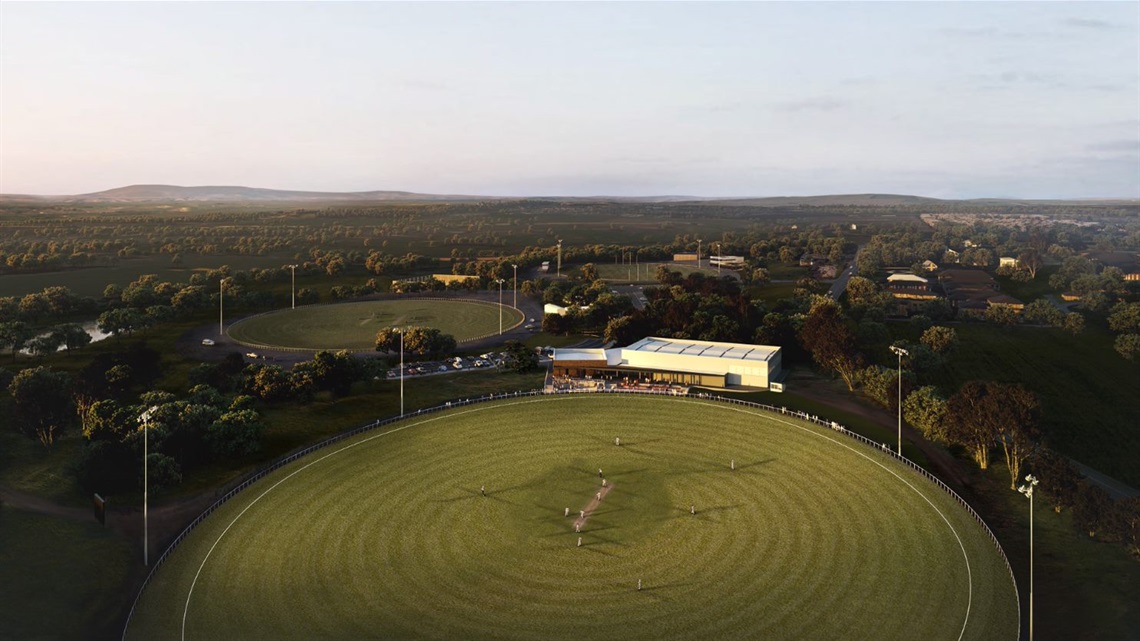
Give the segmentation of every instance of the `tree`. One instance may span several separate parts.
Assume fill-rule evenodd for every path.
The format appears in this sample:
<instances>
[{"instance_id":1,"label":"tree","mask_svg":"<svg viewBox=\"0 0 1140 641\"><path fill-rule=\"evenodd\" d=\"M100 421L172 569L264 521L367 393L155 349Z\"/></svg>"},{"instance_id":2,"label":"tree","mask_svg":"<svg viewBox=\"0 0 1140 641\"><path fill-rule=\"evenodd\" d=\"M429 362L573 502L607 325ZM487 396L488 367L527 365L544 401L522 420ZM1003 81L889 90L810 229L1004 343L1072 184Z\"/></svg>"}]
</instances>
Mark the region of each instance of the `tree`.
<instances>
[{"instance_id":1,"label":"tree","mask_svg":"<svg viewBox=\"0 0 1140 641\"><path fill-rule=\"evenodd\" d=\"M10 350L14 359L16 354L24 347L26 343L34 334L24 322L20 321L11 321L4 323L0 323L0 347Z\"/></svg>"},{"instance_id":2,"label":"tree","mask_svg":"<svg viewBox=\"0 0 1140 641\"><path fill-rule=\"evenodd\" d=\"M1121 356L1130 361L1137 360L1140 356L1140 334L1130 333L1117 336L1114 342L1114 348Z\"/></svg>"},{"instance_id":3,"label":"tree","mask_svg":"<svg viewBox=\"0 0 1140 641\"><path fill-rule=\"evenodd\" d=\"M1060 513L1063 509L1072 507L1076 501L1080 487L1081 475L1067 458L1047 448L1043 447L1034 458L1031 464L1033 474L1039 479L1041 490L1056 513Z\"/></svg>"},{"instance_id":4,"label":"tree","mask_svg":"<svg viewBox=\"0 0 1140 641\"><path fill-rule=\"evenodd\" d=\"M1033 393L1021 386L993 382L969 381L949 401L949 438L967 449L982 469L988 469L989 449L995 445L1000 445L1011 477L1011 489L1016 489L1022 465L1038 449L1039 429L1039 404Z\"/></svg>"},{"instance_id":5,"label":"tree","mask_svg":"<svg viewBox=\"0 0 1140 641\"><path fill-rule=\"evenodd\" d=\"M932 326L922 333L920 342L936 354L945 354L951 352L957 346L958 342L957 334L955 329L943 326Z\"/></svg>"},{"instance_id":6,"label":"tree","mask_svg":"<svg viewBox=\"0 0 1140 641\"><path fill-rule=\"evenodd\" d=\"M1021 478L1021 469L1026 460L1035 454L1038 448L1041 434L1039 425L1040 405L1034 393L1019 385L990 383L986 402L998 441L1002 448L1006 464L1011 477L1011 490L1016 490L1017 484Z\"/></svg>"},{"instance_id":7,"label":"tree","mask_svg":"<svg viewBox=\"0 0 1140 641\"><path fill-rule=\"evenodd\" d=\"M984 316L986 321L1004 327L1009 327L1017 324L1018 320L1018 314L1012 307L1002 304L991 304L986 310Z\"/></svg>"},{"instance_id":8,"label":"tree","mask_svg":"<svg viewBox=\"0 0 1140 641\"><path fill-rule=\"evenodd\" d=\"M1108 324L1110 329L1115 332L1122 333L1140 333L1140 302L1120 302L1113 306L1108 317Z\"/></svg>"},{"instance_id":9,"label":"tree","mask_svg":"<svg viewBox=\"0 0 1140 641\"><path fill-rule=\"evenodd\" d=\"M1037 272L1043 264L1043 262L1037 249L1033 248L1029 248L1021 252L1018 258L1018 265L1028 273L1031 279L1035 279Z\"/></svg>"},{"instance_id":10,"label":"tree","mask_svg":"<svg viewBox=\"0 0 1140 641\"><path fill-rule=\"evenodd\" d=\"M946 435L948 440L965 448L982 470L988 469L989 452L996 438L990 422L986 420L984 402L986 391L985 383L978 381L969 381L963 385L961 389L948 400L947 409Z\"/></svg>"},{"instance_id":11,"label":"tree","mask_svg":"<svg viewBox=\"0 0 1140 641\"><path fill-rule=\"evenodd\" d=\"M70 323L57 326L53 328L52 333L57 335L61 338L61 343L69 353L73 349L78 349L91 343L91 335L78 324Z\"/></svg>"},{"instance_id":12,"label":"tree","mask_svg":"<svg viewBox=\"0 0 1140 641\"><path fill-rule=\"evenodd\" d=\"M850 391L854 391L856 373L861 369L862 358L855 350L855 336L842 317L834 303L820 303L812 309L799 333L800 341L811 354L818 365L823 368L838 373L844 381Z\"/></svg>"},{"instance_id":13,"label":"tree","mask_svg":"<svg viewBox=\"0 0 1140 641\"><path fill-rule=\"evenodd\" d=\"M504 367L512 371L519 373L525 373L540 370L538 357L534 350L528 348L521 342L513 340L509 340L504 345L506 356L504 360Z\"/></svg>"},{"instance_id":14,"label":"tree","mask_svg":"<svg viewBox=\"0 0 1140 641\"><path fill-rule=\"evenodd\" d=\"M596 266L592 263L587 263L581 267L581 275L584 281L592 282L599 279L599 274Z\"/></svg>"},{"instance_id":15,"label":"tree","mask_svg":"<svg viewBox=\"0 0 1140 641\"><path fill-rule=\"evenodd\" d=\"M44 356L55 353L62 345L62 340L60 336L54 333L48 333L34 337L26 343L27 349L37 356Z\"/></svg>"},{"instance_id":16,"label":"tree","mask_svg":"<svg viewBox=\"0 0 1140 641\"><path fill-rule=\"evenodd\" d=\"M69 390L71 382L70 378L66 373L53 371L43 366L35 368L23 370L14 377L8 388L15 402L15 423L24 434L36 438L46 447L51 446L58 435L69 425L74 414L73 403Z\"/></svg>"},{"instance_id":17,"label":"tree","mask_svg":"<svg viewBox=\"0 0 1140 641\"><path fill-rule=\"evenodd\" d=\"M948 408L947 401L934 386L922 386L906 396L903 405L903 414L906 422L918 429L928 440L941 443L948 443L949 439L946 431Z\"/></svg>"},{"instance_id":18,"label":"tree","mask_svg":"<svg viewBox=\"0 0 1140 641\"><path fill-rule=\"evenodd\" d=\"M227 411L209 426L206 438L214 455L220 457L241 457L260 451L260 435L264 428L257 411L250 409Z\"/></svg>"},{"instance_id":19,"label":"tree","mask_svg":"<svg viewBox=\"0 0 1140 641\"><path fill-rule=\"evenodd\" d=\"M1062 324L1064 319L1064 314L1046 299L1042 298L1033 301L1026 306L1023 311L1023 318L1029 323L1053 326L1058 326Z\"/></svg>"},{"instance_id":20,"label":"tree","mask_svg":"<svg viewBox=\"0 0 1140 641\"><path fill-rule=\"evenodd\" d=\"M1071 312L1065 315L1062 325L1066 331L1075 336L1080 334L1084 331L1085 325L1085 318L1079 313L1075 312Z\"/></svg>"}]
</instances>

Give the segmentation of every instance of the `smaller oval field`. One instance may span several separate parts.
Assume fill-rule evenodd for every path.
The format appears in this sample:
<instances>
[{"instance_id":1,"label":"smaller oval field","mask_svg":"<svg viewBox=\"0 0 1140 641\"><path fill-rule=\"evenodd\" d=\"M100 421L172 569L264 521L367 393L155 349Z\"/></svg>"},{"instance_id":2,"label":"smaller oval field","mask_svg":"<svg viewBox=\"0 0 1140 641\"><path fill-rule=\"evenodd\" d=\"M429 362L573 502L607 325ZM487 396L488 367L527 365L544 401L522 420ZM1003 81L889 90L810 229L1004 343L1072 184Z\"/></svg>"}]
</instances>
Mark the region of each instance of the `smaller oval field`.
<instances>
[{"instance_id":1,"label":"smaller oval field","mask_svg":"<svg viewBox=\"0 0 1140 641\"><path fill-rule=\"evenodd\" d=\"M239 321L229 328L228 334L233 340L247 345L284 348L370 350L374 348L376 333L383 328L416 326L436 328L462 342L498 332L500 325L505 330L523 321L522 313L513 308L485 302L465 300L388 300L301 307L263 314Z\"/></svg>"}]
</instances>

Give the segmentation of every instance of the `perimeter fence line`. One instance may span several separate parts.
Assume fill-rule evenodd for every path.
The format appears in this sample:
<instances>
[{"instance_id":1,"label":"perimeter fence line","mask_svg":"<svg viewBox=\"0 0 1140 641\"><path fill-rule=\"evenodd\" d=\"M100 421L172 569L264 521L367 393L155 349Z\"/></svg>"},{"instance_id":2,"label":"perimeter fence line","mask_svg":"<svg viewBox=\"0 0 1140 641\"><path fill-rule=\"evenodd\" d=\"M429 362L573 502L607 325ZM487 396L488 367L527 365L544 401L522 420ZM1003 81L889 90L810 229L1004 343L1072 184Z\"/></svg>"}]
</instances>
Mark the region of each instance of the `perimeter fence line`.
<instances>
[{"instance_id":1,"label":"perimeter fence line","mask_svg":"<svg viewBox=\"0 0 1140 641\"><path fill-rule=\"evenodd\" d=\"M408 419L479 403L515 398L583 394L626 394L649 395L705 400L736 405L801 419L825 427L879 451L901 462L946 492L979 523L1001 556L1014 587L1018 613L1019 629L1021 618L1020 595L1016 579L1006 554L997 538L982 518L967 501L940 479L909 459L892 450L888 443L880 443L849 430L842 425L801 411L706 393L680 393L676 390L612 389L588 389L551 390L545 389L501 393L449 401L438 405L375 421L330 437L316 444L296 450L263 467L246 474L223 488L230 488L182 530L157 559L139 588L126 620L121 639L125 641L128 628L141 596L159 568L199 524L228 501L264 477L280 468L321 449L370 431Z\"/></svg>"},{"instance_id":2,"label":"perimeter fence line","mask_svg":"<svg viewBox=\"0 0 1140 641\"><path fill-rule=\"evenodd\" d=\"M263 316L280 313L287 310L279 309L255 314L241 318L230 324L225 331L225 336L235 343L244 347L260 349L303 353L307 352L312 353L320 351L345 351L351 353L370 350L362 350L354 348L305 348L271 345L242 340L234 337L229 333L232 327L241 323ZM371 302L381 302L401 300L407 300L400 298L384 298L384 299L350 301L333 301L317 303L301 306L307 308L346 304L361 304ZM499 306L497 302L466 298L415 297L415 300L426 300L450 302L461 302L476 303L494 306ZM523 324L526 320L525 314L517 308L503 303L501 307L519 312L519 320L512 325L503 329L504 333L515 329ZM485 339L500 334L496 330L485 334L457 341L457 346Z\"/></svg>"}]
</instances>

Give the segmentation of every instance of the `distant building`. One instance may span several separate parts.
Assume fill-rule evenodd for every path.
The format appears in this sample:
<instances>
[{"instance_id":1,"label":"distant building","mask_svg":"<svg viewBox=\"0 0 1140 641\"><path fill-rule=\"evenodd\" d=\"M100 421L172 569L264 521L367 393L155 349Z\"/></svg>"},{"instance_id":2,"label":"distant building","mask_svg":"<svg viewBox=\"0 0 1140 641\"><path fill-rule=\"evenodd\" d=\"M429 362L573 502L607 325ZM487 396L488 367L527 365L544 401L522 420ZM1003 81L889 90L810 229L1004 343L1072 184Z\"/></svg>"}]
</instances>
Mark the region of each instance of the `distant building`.
<instances>
[{"instance_id":1,"label":"distant building","mask_svg":"<svg viewBox=\"0 0 1140 641\"><path fill-rule=\"evenodd\" d=\"M623 348L555 349L552 371L556 377L585 378L629 382L693 385L722 388L733 387L768 388L781 374L781 347L760 345L649 337Z\"/></svg>"},{"instance_id":2,"label":"distant building","mask_svg":"<svg viewBox=\"0 0 1140 641\"><path fill-rule=\"evenodd\" d=\"M1000 287L990 274L980 269L949 269L941 271L938 275L938 281L946 293L946 297L956 309L984 311L990 306L988 300L1000 294Z\"/></svg>"},{"instance_id":3,"label":"distant building","mask_svg":"<svg viewBox=\"0 0 1140 641\"><path fill-rule=\"evenodd\" d=\"M927 259L922 262L921 265L922 269L928 272L933 272L939 270L939 265L931 260Z\"/></svg>"},{"instance_id":4,"label":"distant building","mask_svg":"<svg viewBox=\"0 0 1140 641\"><path fill-rule=\"evenodd\" d=\"M1014 257L1002 256L1004 257L999 257L999 268L1004 267L1017 267L1019 263L1018 259Z\"/></svg>"},{"instance_id":5,"label":"distant building","mask_svg":"<svg viewBox=\"0 0 1140 641\"><path fill-rule=\"evenodd\" d=\"M943 260L944 262L957 264L960 260L960 253L952 248L947 248L944 253Z\"/></svg>"},{"instance_id":6,"label":"distant building","mask_svg":"<svg viewBox=\"0 0 1140 641\"><path fill-rule=\"evenodd\" d=\"M838 273L838 267L835 265L823 265L816 268L816 274L819 279L833 279L837 277Z\"/></svg>"},{"instance_id":7,"label":"distant building","mask_svg":"<svg viewBox=\"0 0 1140 641\"><path fill-rule=\"evenodd\" d=\"M998 294L987 299L987 303L989 307L1007 307L1019 313L1024 309L1025 305L1023 301L1005 294Z\"/></svg>"},{"instance_id":8,"label":"distant building","mask_svg":"<svg viewBox=\"0 0 1140 641\"><path fill-rule=\"evenodd\" d=\"M698 260L698 253L677 253L673 255L673 262L694 262Z\"/></svg>"},{"instance_id":9,"label":"distant building","mask_svg":"<svg viewBox=\"0 0 1140 641\"><path fill-rule=\"evenodd\" d=\"M432 279L439 281L445 284L448 284L454 282L466 282L474 280L478 280L478 276L470 275L448 274L432 274Z\"/></svg>"},{"instance_id":10,"label":"distant building","mask_svg":"<svg viewBox=\"0 0 1140 641\"><path fill-rule=\"evenodd\" d=\"M554 304L550 303L546 303L544 306L544 314L555 314L561 316L565 316L568 312L568 308Z\"/></svg>"},{"instance_id":11,"label":"distant building","mask_svg":"<svg viewBox=\"0 0 1140 641\"><path fill-rule=\"evenodd\" d=\"M709 265L712 267L721 267L731 269L739 269L743 268L745 264L745 260L743 256L709 256Z\"/></svg>"},{"instance_id":12,"label":"distant building","mask_svg":"<svg viewBox=\"0 0 1140 641\"><path fill-rule=\"evenodd\" d=\"M543 273L548 273L550 269L550 262L548 261L543 261L541 264L540 271Z\"/></svg>"}]
</instances>

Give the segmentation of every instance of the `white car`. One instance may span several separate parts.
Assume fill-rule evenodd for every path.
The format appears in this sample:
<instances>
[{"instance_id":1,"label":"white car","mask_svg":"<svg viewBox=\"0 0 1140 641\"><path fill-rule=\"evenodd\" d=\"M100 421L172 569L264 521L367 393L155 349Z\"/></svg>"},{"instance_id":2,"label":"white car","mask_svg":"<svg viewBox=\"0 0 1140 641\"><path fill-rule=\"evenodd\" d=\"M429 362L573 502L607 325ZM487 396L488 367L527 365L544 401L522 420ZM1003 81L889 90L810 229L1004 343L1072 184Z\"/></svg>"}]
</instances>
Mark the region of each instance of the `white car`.
<instances>
[{"instance_id":1,"label":"white car","mask_svg":"<svg viewBox=\"0 0 1140 641\"><path fill-rule=\"evenodd\" d=\"M213 339L202 339L201 344L204 346L213 346L215 345L215 341L211 340Z\"/></svg>"}]
</instances>

